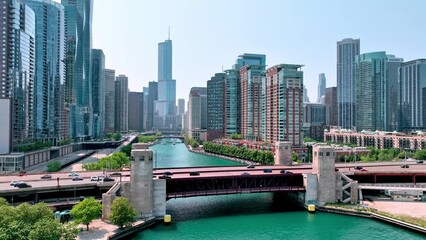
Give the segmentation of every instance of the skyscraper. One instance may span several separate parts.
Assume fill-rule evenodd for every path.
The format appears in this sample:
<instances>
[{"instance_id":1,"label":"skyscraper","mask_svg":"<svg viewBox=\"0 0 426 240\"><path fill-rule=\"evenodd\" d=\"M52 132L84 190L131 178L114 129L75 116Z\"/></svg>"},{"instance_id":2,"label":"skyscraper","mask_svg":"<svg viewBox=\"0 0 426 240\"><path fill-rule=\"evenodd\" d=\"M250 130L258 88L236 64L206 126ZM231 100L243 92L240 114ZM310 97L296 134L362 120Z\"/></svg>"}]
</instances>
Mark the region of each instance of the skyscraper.
<instances>
[{"instance_id":1,"label":"skyscraper","mask_svg":"<svg viewBox=\"0 0 426 240\"><path fill-rule=\"evenodd\" d=\"M113 133L115 130L115 70L109 69L105 69L104 73L105 75L105 132L108 133Z\"/></svg>"},{"instance_id":2,"label":"skyscraper","mask_svg":"<svg viewBox=\"0 0 426 240\"><path fill-rule=\"evenodd\" d=\"M224 111L225 117L224 121L225 127L225 134L230 135L236 133L240 133L241 123L241 115L240 111L241 107L241 102L240 93L241 91L239 70L232 69L224 71L226 75L225 78L225 88L224 92L225 96L224 102L225 101Z\"/></svg>"},{"instance_id":3,"label":"skyscraper","mask_svg":"<svg viewBox=\"0 0 426 240\"><path fill-rule=\"evenodd\" d=\"M65 72L66 80L66 90L65 99L66 103L70 109L70 134L71 138L88 139L93 136L93 117L92 94L92 31L92 12L93 0L62 0L61 2L65 10L65 31L66 51L65 62L66 68Z\"/></svg>"},{"instance_id":4,"label":"skyscraper","mask_svg":"<svg viewBox=\"0 0 426 240\"><path fill-rule=\"evenodd\" d=\"M400 88L399 77L399 70L403 62L403 58L397 58L392 55L388 55L386 63L386 92L387 98L386 105L388 118L387 116L387 131L399 131L399 122L400 122L398 109L399 109Z\"/></svg>"},{"instance_id":5,"label":"skyscraper","mask_svg":"<svg viewBox=\"0 0 426 240\"><path fill-rule=\"evenodd\" d=\"M0 14L1 19L0 24L3 39L0 42L1 47L0 56L0 70L1 74L0 83L0 98L10 98L11 102L12 112L9 117L12 124L11 140L13 148L20 144L31 142L34 138L34 105L35 45L35 15L33 10L28 6L17 0L5 0L0 2L1 9ZM9 115L7 112L3 113Z\"/></svg>"},{"instance_id":6,"label":"skyscraper","mask_svg":"<svg viewBox=\"0 0 426 240\"><path fill-rule=\"evenodd\" d=\"M387 59L386 52L374 52L370 53L367 53L356 56L356 126L358 131L364 130L371 131L379 130L382 131L387 131L387 120L388 116L387 112L386 75L386 64Z\"/></svg>"},{"instance_id":7,"label":"skyscraper","mask_svg":"<svg viewBox=\"0 0 426 240\"><path fill-rule=\"evenodd\" d=\"M158 98L155 104L155 112L158 116L158 120L163 122L156 122L159 128L172 129L177 128L177 124L176 105L176 81L172 79L172 41L169 39L158 44Z\"/></svg>"},{"instance_id":8,"label":"skyscraper","mask_svg":"<svg viewBox=\"0 0 426 240\"><path fill-rule=\"evenodd\" d=\"M264 75L265 65L249 65L243 67L240 69L241 101L241 133L245 139L250 140L260 140L261 138L260 120L261 116L261 88L262 78Z\"/></svg>"},{"instance_id":9,"label":"skyscraper","mask_svg":"<svg viewBox=\"0 0 426 240\"><path fill-rule=\"evenodd\" d=\"M256 65L262 65L262 66L266 65L266 55L262 54L257 54L245 53L243 54L238 56L238 57L234 65L233 64L233 69L239 71L243 66Z\"/></svg>"},{"instance_id":10,"label":"skyscraper","mask_svg":"<svg viewBox=\"0 0 426 240\"><path fill-rule=\"evenodd\" d=\"M128 77L120 74L116 77L115 86L115 128L116 132L128 132L129 129L128 126Z\"/></svg>"},{"instance_id":11,"label":"skyscraper","mask_svg":"<svg viewBox=\"0 0 426 240\"><path fill-rule=\"evenodd\" d=\"M400 84L400 107L401 131L409 131L419 129L424 129L426 124L426 106L424 105L426 97L426 59L418 59L402 63L400 70L399 80Z\"/></svg>"},{"instance_id":12,"label":"skyscraper","mask_svg":"<svg viewBox=\"0 0 426 240\"><path fill-rule=\"evenodd\" d=\"M301 70L302 65L286 64L280 64L267 69L266 74L262 81L262 122L261 126L262 132L262 140L271 142L282 141L287 141L296 146L301 146L303 143L302 131L303 119L303 73Z\"/></svg>"},{"instance_id":13,"label":"skyscraper","mask_svg":"<svg viewBox=\"0 0 426 240\"><path fill-rule=\"evenodd\" d=\"M224 110L225 102L224 104L225 96L224 90L225 88L225 73L216 73L207 83L207 140L210 141L215 139L222 138L225 134L224 118L225 108Z\"/></svg>"},{"instance_id":14,"label":"skyscraper","mask_svg":"<svg viewBox=\"0 0 426 240\"><path fill-rule=\"evenodd\" d=\"M183 115L185 112L185 99L178 99L178 113L179 115Z\"/></svg>"},{"instance_id":15,"label":"skyscraper","mask_svg":"<svg viewBox=\"0 0 426 240\"><path fill-rule=\"evenodd\" d=\"M338 117L337 113L338 109L337 100L337 87L328 87L330 88L326 88L325 101L325 103L328 109L328 116L327 118L329 122L325 123L333 126L337 126L338 122Z\"/></svg>"},{"instance_id":16,"label":"skyscraper","mask_svg":"<svg viewBox=\"0 0 426 240\"><path fill-rule=\"evenodd\" d=\"M157 82L151 81L153 82L149 82L148 93L147 112L147 123L146 130L149 131L153 130L154 126L154 122L155 108L154 104L155 102L158 98L158 82Z\"/></svg>"},{"instance_id":17,"label":"skyscraper","mask_svg":"<svg viewBox=\"0 0 426 240\"><path fill-rule=\"evenodd\" d=\"M64 104L61 100L61 85L64 84L64 65L63 63L65 50L64 49L64 7L60 4L56 2L48 0L25 0L24 2L35 12L36 52L35 56L34 101L35 112L34 119L35 137L40 140L62 140L69 134L64 132L62 120L63 120Z\"/></svg>"},{"instance_id":18,"label":"skyscraper","mask_svg":"<svg viewBox=\"0 0 426 240\"><path fill-rule=\"evenodd\" d=\"M355 127L355 56L360 55L360 39L354 39L348 38L337 42L337 74L338 116L338 124L344 128L349 129Z\"/></svg>"},{"instance_id":19,"label":"skyscraper","mask_svg":"<svg viewBox=\"0 0 426 240\"><path fill-rule=\"evenodd\" d=\"M133 130L137 132L142 132L143 130L143 98L144 96L142 92L129 92L128 97L128 110L131 114L128 115L128 126L129 130Z\"/></svg>"},{"instance_id":20,"label":"skyscraper","mask_svg":"<svg viewBox=\"0 0 426 240\"><path fill-rule=\"evenodd\" d=\"M93 126L94 128L93 133L93 137L97 139L101 138L104 134L105 130L105 99L106 95L105 80L105 56L102 50L98 49L93 49L92 56L93 61L92 66L93 69L92 74L93 79L92 80L92 96L93 104L92 102L93 108Z\"/></svg>"},{"instance_id":21,"label":"skyscraper","mask_svg":"<svg viewBox=\"0 0 426 240\"><path fill-rule=\"evenodd\" d=\"M206 140L207 122L207 88L203 87L192 87L190 91L188 103L188 131L189 137L196 139Z\"/></svg>"},{"instance_id":22,"label":"skyscraper","mask_svg":"<svg viewBox=\"0 0 426 240\"><path fill-rule=\"evenodd\" d=\"M321 103L321 98L325 95L326 83L326 78L324 73L322 73L320 74L319 75L318 91L317 96L317 103Z\"/></svg>"}]
</instances>

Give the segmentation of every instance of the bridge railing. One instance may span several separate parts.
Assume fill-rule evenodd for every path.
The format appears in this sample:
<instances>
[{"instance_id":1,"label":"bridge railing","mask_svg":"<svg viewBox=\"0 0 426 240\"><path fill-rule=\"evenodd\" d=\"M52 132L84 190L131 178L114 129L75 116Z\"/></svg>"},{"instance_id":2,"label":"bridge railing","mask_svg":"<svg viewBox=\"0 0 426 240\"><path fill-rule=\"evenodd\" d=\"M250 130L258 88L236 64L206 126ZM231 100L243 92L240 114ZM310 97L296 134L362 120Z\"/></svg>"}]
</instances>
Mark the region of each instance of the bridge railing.
<instances>
[{"instance_id":1,"label":"bridge railing","mask_svg":"<svg viewBox=\"0 0 426 240\"><path fill-rule=\"evenodd\" d=\"M385 184L378 184L364 183L360 183L359 186L361 187L365 186L366 187L391 187L408 188L426 188L426 183L416 184L397 183Z\"/></svg>"}]
</instances>

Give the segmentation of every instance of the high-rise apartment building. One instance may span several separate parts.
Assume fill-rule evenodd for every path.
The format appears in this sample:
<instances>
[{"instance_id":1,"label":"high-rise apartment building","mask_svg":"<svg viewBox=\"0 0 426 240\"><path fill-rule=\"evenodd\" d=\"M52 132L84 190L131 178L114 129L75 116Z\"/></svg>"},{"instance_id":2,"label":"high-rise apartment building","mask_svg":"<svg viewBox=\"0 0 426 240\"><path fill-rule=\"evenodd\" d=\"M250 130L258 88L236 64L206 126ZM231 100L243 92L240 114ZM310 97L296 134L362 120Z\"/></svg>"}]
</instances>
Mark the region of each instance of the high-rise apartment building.
<instances>
[{"instance_id":1,"label":"high-rise apartment building","mask_svg":"<svg viewBox=\"0 0 426 240\"><path fill-rule=\"evenodd\" d=\"M225 75L224 106L224 120L225 134L229 135L237 133L240 133L241 123L241 119L240 110L241 106L240 89L240 77L239 70L231 69L225 71L226 77Z\"/></svg>"},{"instance_id":2,"label":"high-rise apartment building","mask_svg":"<svg viewBox=\"0 0 426 240\"><path fill-rule=\"evenodd\" d=\"M260 120L261 116L261 90L262 78L264 75L265 65L248 65L250 66L245 66L240 69L240 73L241 103L241 133L245 139L250 140L260 140L261 138Z\"/></svg>"},{"instance_id":3,"label":"high-rise apartment building","mask_svg":"<svg viewBox=\"0 0 426 240\"><path fill-rule=\"evenodd\" d=\"M64 5L65 15L65 46L66 50L65 61L65 72L66 86L65 101L70 110L70 138L89 139L93 137L93 117L92 94L92 19L92 14L93 0L63 0L60 2Z\"/></svg>"},{"instance_id":4,"label":"high-rise apartment building","mask_svg":"<svg viewBox=\"0 0 426 240\"><path fill-rule=\"evenodd\" d=\"M185 112L185 99L178 99L178 113L179 115L183 115Z\"/></svg>"},{"instance_id":5,"label":"high-rise apartment building","mask_svg":"<svg viewBox=\"0 0 426 240\"><path fill-rule=\"evenodd\" d=\"M0 112L3 114L0 114L0 126L2 126L2 134L0 134L0 156L3 155L11 153L12 145L12 99L10 98L4 98L0 97Z\"/></svg>"},{"instance_id":6,"label":"high-rise apartment building","mask_svg":"<svg viewBox=\"0 0 426 240\"><path fill-rule=\"evenodd\" d=\"M203 87L192 87L190 91L188 103L188 133L191 138L203 140L207 140L207 98L207 88Z\"/></svg>"},{"instance_id":7,"label":"high-rise apartment building","mask_svg":"<svg viewBox=\"0 0 426 240\"><path fill-rule=\"evenodd\" d=\"M325 99L325 103L328 109L328 116L327 118L329 122L325 123L328 125L337 126L338 124L338 116L337 111L338 113L337 94L337 87L328 87L330 88L326 88Z\"/></svg>"},{"instance_id":8,"label":"high-rise apartment building","mask_svg":"<svg viewBox=\"0 0 426 240\"><path fill-rule=\"evenodd\" d=\"M116 77L115 86L115 131L118 132L128 132L129 129L128 126L128 77L124 75L119 75Z\"/></svg>"},{"instance_id":9,"label":"high-rise apartment building","mask_svg":"<svg viewBox=\"0 0 426 240\"><path fill-rule=\"evenodd\" d=\"M104 70L105 78L104 76L105 82L105 133L113 133L115 130L115 70L110 69L106 69Z\"/></svg>"},{"instance_id":10,"label":"high-rise apartment building","mask_svg":"<svg viewBox=\"0 0 426 240\"><path fill-rule=\"evenodd\" d=\"M35 109L34 102L35 48L35 15L33 10L27 5L22 3L22 1L12 0L0 1L0 18L1 16L0 26L2 30L2 36L0 52L0 70L1 74L0 83L0 98L11 98L11 114L6 113L10 119L11 125L11 141L13 147L17 147L21 144L25 144L34 140L34 114Z\"/></svg>"},{"instance_id":11,"label":"high-rise apartment building","mask_svg":"<svg viewBox=\"0 0 426 240\"><path fill-rule=\"evenodd\" d=\"M143 87L143 119L143 123L142 127L144 131L147 129L148 113L148 103L149 91L149 87Z\"/></svg>"},{"instance_id":12,"label":"high-rise apartment building","mask_svg":"<svg viewBox=\"0 0 426 240\"><path fill-rule=\"evenodd\" d=\"M265 66L266 64L266 55L262 54L258 54L244 53L238 57L234 65L233 64L233 69L239 71L242 67L252 65L260 65Z\"/></svg>"},{"instance_id":13,"label":"high-rise apartment building","mask_svg":"<svg viewBox=\"0 0 426 240\"><path fill-rule=\"evenodd\" d=\"M282 141L288 141L294 146L301 146L303 143L302 129L303 121L303 73L301 70L302 65L286 64L281 64L267 69L266 74L262 82L262 140L271 142Z\"/></svg>"},{"instance_id":14,"label":"high-rise apartment building","mask_svg":"<svg viewBox=\"0 0 426 240\"><path fill-rule=\"evenodd\" d=\"M401 64L399 77L400 87L400 118L401 130L407 132L412 130L425 129L426 123L426 107L424 104L426 101L426 59L417 59L411 61L405 62Z\"/></svg>"},{"instance_id":15,"label":"high-rise apartment building","mask_svg":"<svg viewBox=\"0 0 426 240\"><path fill-rule=\"evenodd\" d=\"M337 42L337 74L338 116L338 124L344 128L349 129L353 128L355 125L355 62L355 56L360 55L360 39L354 39L348 38Z\"/></svg>"},{"instance_id":16,"label":"high-rise apartment building","mask_svg":"<svg viewBox=\"0 0 426 240\"><path fill-rule=\"evenodd\" d=\"M225 73L216 73L207 83L207 140L210 141L215 139L222 138L225 134L225 126L224 122L225 108L225 94L224 90L225 88Z\"/></svg>"},{"instance_id":17,"label":"high-rise apartment building","mask_svg":"<svg viewBox=\"0 0 426 240\"><path fill-rule=\"evenodd\" d=\"M128 126L129 130L133 130L137 132L143 132L143 104L144 94L141 92L129 92L128 97L128 110L130 114L128 116Z\"/></svg>"},{"instance_id":18,"label":"high-rise apartment building","mask_svg":"<svg viewBox=\"0 0 426 240\"><path fill-rule=\"evenodd\" d=\"M373 131L377 130L382 131L387 131L387 120L388 116L387 111L387 97L386 90L387 86L386 75L386 65L387 57L386 52L374 52L370 53L367 53L356 56L356 81L356 123L357 131L365 130L369 131Z\"/></svg>"},{"instance_id":19,"label":"high-rise apartment building","mask_svg":"<svg viewBox=\"0 0 426 240\"><path fill-rule=\"evenodd\" d=\"M326 78L324 73L323 73L319 74L319 76L318 90L317 97L317 103L321 103L321 99L324 95L325 97L326 82Z\"/></svg>"},{"instance_id":20,"label":"high-rise apartment building","mask_svg":"<svg viewBox=\"0 0 426 240\"><path fill-rule=\"evenodd\" d=\"M64 30L64 7L59 3L49 0L25 0L24 2L35 12L35 48L36 46L35 61L34 92L34 130L35 138L40 141L50 140L54 143L67 137L68 133L64 131L64 104L61 100L61 85L64 84L64 72L65 68L63 63L65 51L64 45L65 41Z\"/></svg>"},{"instance_id":21,"label":"high-rise apartment building","mask_svg":"<svg viewBox=\"0 0 426 240\"><path fill-rule=\"evenodd\" d=\"M92 49L92 61L93 59L92 68L92 86L93 124L93 137L96 139L102 138L104 136L105 128L105 101L106 97L105 66L105 56L102 50L98 49Z\"/></svg>"}]
</instances>

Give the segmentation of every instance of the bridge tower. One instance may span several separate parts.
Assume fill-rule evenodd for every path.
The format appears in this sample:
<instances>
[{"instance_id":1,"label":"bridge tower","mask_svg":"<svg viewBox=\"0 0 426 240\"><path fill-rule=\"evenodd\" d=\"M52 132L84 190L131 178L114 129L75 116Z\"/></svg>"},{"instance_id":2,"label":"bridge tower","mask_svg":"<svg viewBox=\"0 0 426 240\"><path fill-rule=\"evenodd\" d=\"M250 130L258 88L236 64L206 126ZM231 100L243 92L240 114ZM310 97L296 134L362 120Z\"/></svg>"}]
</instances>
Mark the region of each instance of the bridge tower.
<instances>
[{"instance_id":1,"label":"bridge tower","mask_svg":"<svg viewBox=\"0 0 426 240\"><path fill-rule=\"evenodd\" d=\"M292 152L292 147L290 142L275 142L275 154L274 159L275 165L285 165L289 166L292 165L292 160L291 156Z\"/></svg>"},{"instance_id":2,"label":"bridge tower","mask_svg":"<svg viewBox=\"0 0 426 240\"><path fill-rule=\"evenodd\" d=\"M313 159L312 168L313 174L316 174L317 178L317 200L320 204L324 204L328 202L336 203L336 183L335 160L335 152L333 147L324 145L313 145Z\"/></svg>"},{"instance_id":3,"label":"bridge tower","mask_svg":"<svg viewBox=\"0 0 426 240\"><path fill-rule=\"evenodd\" d=\"M148 218L153 216L153 153L148 144L133 144L131 154L131 166L130 187L129 191L130 197L130 201L133 205L141 218Z\"/></svg>"}]
</instances>

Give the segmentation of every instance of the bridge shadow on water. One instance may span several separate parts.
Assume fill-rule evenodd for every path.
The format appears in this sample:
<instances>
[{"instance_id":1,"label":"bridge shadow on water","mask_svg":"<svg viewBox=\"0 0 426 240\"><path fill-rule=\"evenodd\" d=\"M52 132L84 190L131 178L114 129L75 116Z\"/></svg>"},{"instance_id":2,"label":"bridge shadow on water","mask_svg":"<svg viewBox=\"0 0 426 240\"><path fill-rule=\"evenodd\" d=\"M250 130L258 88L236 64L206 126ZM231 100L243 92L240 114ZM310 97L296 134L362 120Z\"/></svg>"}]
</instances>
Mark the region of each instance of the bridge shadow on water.
<instances>
[{"instance_id":1,"label":"bridge shadow on water","mask_svg":"<svg viewBox=\"0 0 426 240\"><path fill-rule=\"evenodd\" d=\"M196 197L190 198L172 199L167 202L167 213L172 215L174 221L179 221L179 222L203 218L213 218L240 215L248 215L281 212L300 211L304 209L296 202L285 193L253 193L251 194L225 195L219 196Z\"/></svg>"}]
</instances>

